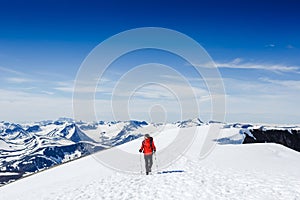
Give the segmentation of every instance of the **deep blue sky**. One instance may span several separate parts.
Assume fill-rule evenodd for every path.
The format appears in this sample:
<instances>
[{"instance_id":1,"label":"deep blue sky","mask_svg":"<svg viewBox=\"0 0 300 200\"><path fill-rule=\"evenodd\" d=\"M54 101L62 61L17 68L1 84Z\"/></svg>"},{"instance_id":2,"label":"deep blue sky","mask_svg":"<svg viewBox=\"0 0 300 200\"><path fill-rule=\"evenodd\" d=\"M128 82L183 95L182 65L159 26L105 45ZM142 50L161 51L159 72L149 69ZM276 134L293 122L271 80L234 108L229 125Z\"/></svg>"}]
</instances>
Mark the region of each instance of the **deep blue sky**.
<instances>
[{"instance_id":1,"label":"deep blue sky","mask_svg":"<svg viewBox=\"0 0 300 200\"><path fill-rule=\"evenodd\" d=\"M34 79L40 79L52 81L65 82L73 80L81 63L91 50L102 41L115 34L129 29L148 26L161 27L177 30L193 38L203 46L217 63L227 65L231 64L237 58L239 66L221 68L220 70L224 78L228 78L227 91L233 95L240 92L239 88L231 87L232 81L237 80L246 83L253 81L258 84L279 84L278 80L284 80L283 88L297 85L299 79L300 53L300 2L296 0L275 1L267 0L263 1L251 0L239 1L235 0L223 1L118 1L60 1L56 0L32 1L1 0L0 5L0 52L1 86L3 90L17 91L25 88L31 88L33 92L44 91L58 95L49 83L43 83L39 81L28 81ZM282 67L292 67L292 69L269 70L265 68L275 65ZM289 92L291 99L299 90ZM263 65L259 69L248 66ZM60 97L70 94L59 93ZM241 119L252 121L251 117ZM260 120L273 121L265 118ZM277 91L278 87L271 90ZM287 117L286 122L292 117ZM271 91L270 95L274 95Z\"/></svg>"},{"instance_id":2,"label":"deep blue sky","mask_svg":"<svg viewBox=\"0 0 300 200\"><path fill-rule=\"evenodd\" d=\"M101 41L119 32L136 27L153 26L170 28L184 33L195 39L204 46L215 59L224 59L224 52L228 54L226 58L238 57L246 55L254 59L258 53L267 58L283 59L288 54L292 59L297 59L297 53L284 51L286 46L290 45L299 46L300 27L299 23L300 15L299 11L300 2L296 1L232 1L115 1L30 1L1 1L0 12L1 46L11 47L6 50L8 54L12 51L16 52L33 48L38 48L46 53L64 48L81 56ZM270 44L277 45L270 51L264 47Z\"/></svg>"}]
</instances>

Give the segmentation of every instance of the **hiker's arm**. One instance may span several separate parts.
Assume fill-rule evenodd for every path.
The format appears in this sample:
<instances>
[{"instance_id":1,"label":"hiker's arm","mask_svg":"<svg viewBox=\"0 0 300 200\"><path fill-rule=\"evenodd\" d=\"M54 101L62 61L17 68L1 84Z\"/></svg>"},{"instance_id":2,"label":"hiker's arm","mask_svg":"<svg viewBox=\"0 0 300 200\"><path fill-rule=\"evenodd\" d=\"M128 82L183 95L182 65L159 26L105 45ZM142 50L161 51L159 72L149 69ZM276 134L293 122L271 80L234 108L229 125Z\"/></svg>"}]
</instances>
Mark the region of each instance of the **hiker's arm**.
<instances>
[{"instance_id":1,"label":"hiker's arm","mask_svg":"<svg viewBox=\"0 0 300 200\"><path fill-rule=\"evenodd\" d=\"M156 147L154 143L154 140L152 143L152 148L154 152L156 151Z\"/></svg>"},{"instance_id":2,"label":"hiker's arm","mask_svg":"<svg viewBox=\"0 0 300 200\"><path fill-rule=\"evenodd\" d=\"M139 150L139 152L142 152L144 148L144 142L142 142L142 144Z\"/></svg>"}]
</instances>

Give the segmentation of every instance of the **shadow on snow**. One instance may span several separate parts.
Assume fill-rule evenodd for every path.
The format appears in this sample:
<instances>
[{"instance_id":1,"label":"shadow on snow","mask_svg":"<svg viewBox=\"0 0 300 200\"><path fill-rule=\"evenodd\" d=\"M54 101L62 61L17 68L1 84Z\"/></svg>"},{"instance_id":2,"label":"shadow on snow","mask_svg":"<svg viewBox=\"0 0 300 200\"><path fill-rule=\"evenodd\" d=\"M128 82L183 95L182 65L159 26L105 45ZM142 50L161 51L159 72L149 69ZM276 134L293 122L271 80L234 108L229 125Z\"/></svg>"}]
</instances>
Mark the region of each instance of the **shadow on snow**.
<instances>
[{"instance_id":1,"label":"shadow on snow","mask_svg":"<svg viewBox=\"0 0 300 200\"><path fill-rule=\"evenodd\" d=\"M182 173L186 171L182 170L167 170L169 171L164 171L158 172L158 174L162 174L173 173Z\"/></svg>"}]
</instances>

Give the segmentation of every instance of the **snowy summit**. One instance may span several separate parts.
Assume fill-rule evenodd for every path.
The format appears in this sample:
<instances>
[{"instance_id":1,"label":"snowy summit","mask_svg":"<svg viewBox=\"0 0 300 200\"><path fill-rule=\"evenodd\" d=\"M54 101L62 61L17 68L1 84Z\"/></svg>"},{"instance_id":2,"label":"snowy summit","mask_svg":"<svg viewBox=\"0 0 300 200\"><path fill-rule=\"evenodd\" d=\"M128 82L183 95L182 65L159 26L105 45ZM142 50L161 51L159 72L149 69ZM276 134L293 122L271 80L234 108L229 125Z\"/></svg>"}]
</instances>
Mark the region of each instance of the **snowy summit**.
<instances>
[{"instance_id":1,"label":"snowy summit","mask_svg":"<svg viewBox=\"0 0 300 200\"><path fill-rule=\"evenodd\" d=\"M148 176L144 175L143 159L138 151L142 141L141 137L123 144L59 166L17 181L13 183L0 187L1 199L9 200L20 199L24 200L41 199L149 199L300 199L300 153L282 145L271 143L252 144L222 143L217 138L231 138L233 142L245 137L241 132L241 128L217 123L211 123L184 128L174 126L165 130L151 134L154 139L157 150L154 160L152 175ZM184 146L189 139L189 135L196 133L191 144L182 154L168 163L165 162L170 155L169 148L174 144ZM211 130L221 132L212 142L212 148L204 157L201 153L207 144L206 139ZM104 162L107 156L122 162L122 166L114 168L114 162ZM132 155L132 159L118 157L117 152L125 152ZM180 137L180 141L175 139Z\"/></svg>"}]
</instances>

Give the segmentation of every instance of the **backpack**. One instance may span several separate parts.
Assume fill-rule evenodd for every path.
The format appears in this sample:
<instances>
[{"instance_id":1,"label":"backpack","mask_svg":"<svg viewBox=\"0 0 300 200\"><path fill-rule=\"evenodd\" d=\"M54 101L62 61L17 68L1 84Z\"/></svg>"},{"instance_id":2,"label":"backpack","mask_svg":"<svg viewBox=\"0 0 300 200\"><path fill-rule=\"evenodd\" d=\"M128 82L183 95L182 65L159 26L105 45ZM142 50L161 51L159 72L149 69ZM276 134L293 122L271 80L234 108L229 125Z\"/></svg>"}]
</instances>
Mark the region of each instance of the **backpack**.
<instances>
[{"instance_id":1,"label":"backpack","mask_svg":"<svg viewBox=\"0 0 300 200\"><path fill-rule=\"evenodd\" d=\"M150 139L150 145L152 152L153 150L153 138L152 137L148 138Z\"/></svg>"},{"instance_id":2,"label":"backpack","mask_svg":"<svg viewBox=\"0 0 300 200\"><path fill-rule=\"evenodd\" d=\"M151 150L152 153L154 148L153 148L153 138L152 137L149 137L149 143L148 143L150 145L150 149L149 149L149 147L148 148L149 150ZM143 141L143 147L144 146L146 141L145 140ZM144 152L145 152L145 149L144 149ZM147 145L148 146L148 145ZM145 147L144 148L145 148Z\"/></svg>"}]
</instances>

